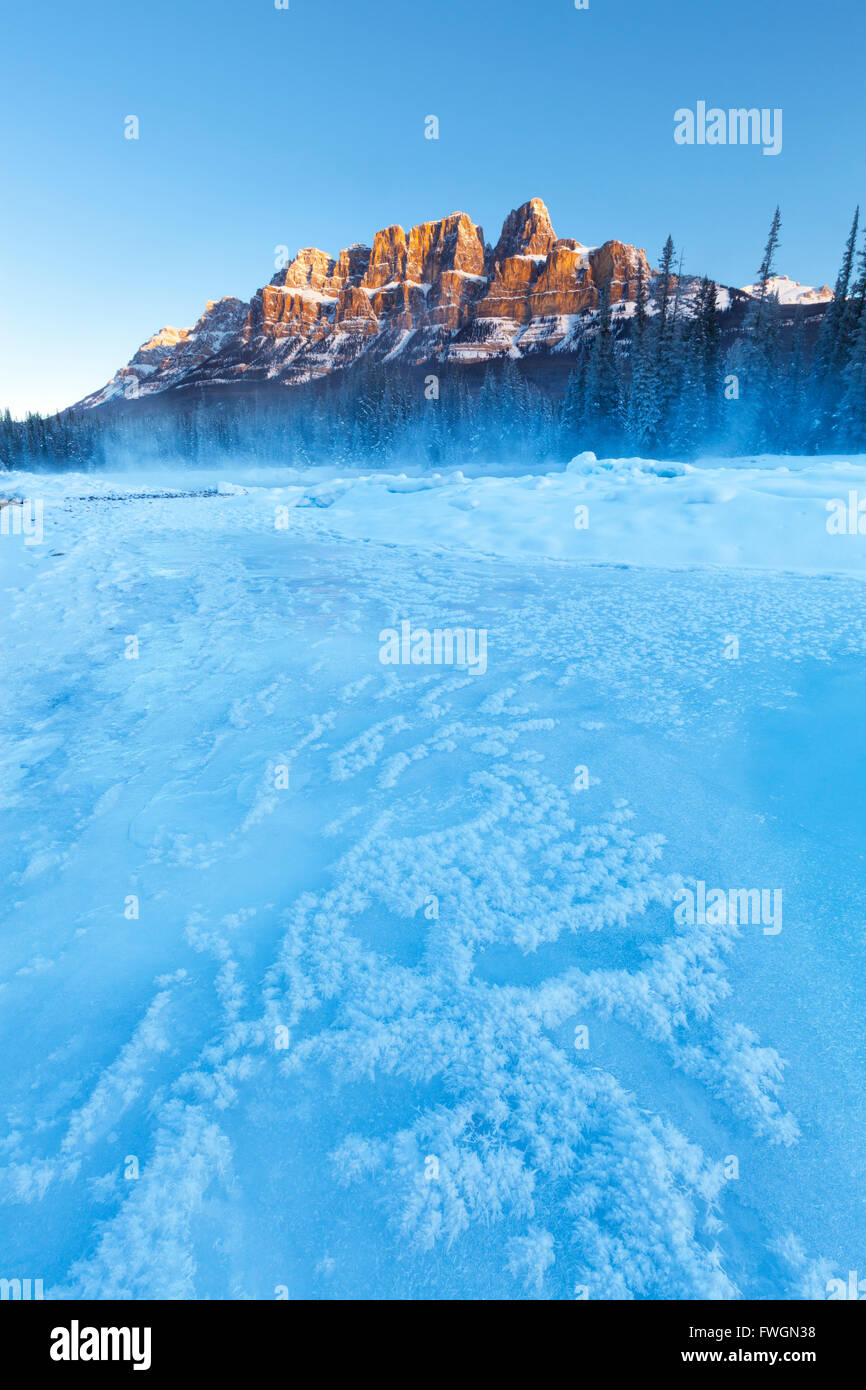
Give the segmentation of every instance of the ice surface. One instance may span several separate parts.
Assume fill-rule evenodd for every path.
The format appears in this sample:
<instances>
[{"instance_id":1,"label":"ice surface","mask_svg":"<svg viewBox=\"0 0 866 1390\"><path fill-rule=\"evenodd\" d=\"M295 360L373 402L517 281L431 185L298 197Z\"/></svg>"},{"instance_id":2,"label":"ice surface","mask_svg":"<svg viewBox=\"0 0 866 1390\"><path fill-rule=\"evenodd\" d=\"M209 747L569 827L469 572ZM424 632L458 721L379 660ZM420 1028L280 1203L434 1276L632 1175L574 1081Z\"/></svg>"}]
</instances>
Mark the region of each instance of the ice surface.
<instances>
[{"instance_id":1,"label":"ice surface","mask_svg":"<svg viewBox=\"0 0 866 1390\"><path fill-rule=\"evenodd\" d=\"M701 467L581 458L568 473L519 479L245 473L6 478L0 492L44 500L44 541L0 535L3 859L0 1240L3 1277L44 1277L47 1293L80 1297L543 1297L823 1297L827 1280L862 1264L866 1229L862 1132L864 919L862 828L864 660L863 537L827 534L825 502L863 484L863 460L711 461ZM487 629L487 673L379 664L379 632L408 618L415 626ZM785 927L676 926L673 894L692 882L782 888ZM589 530L574 530L574 506L589 504Z\"/></svg>"}]
</instances>

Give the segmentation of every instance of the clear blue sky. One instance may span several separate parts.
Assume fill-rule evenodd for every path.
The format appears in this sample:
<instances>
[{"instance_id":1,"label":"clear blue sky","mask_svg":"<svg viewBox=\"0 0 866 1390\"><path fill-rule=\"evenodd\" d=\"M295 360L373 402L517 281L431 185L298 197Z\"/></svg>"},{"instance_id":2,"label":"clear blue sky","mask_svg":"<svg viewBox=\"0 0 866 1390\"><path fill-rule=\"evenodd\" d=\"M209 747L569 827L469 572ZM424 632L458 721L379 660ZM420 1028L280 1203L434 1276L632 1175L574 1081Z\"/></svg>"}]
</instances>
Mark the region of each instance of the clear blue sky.
<instances>
[{"instance_id":1,"label":"clear blue sky","mask_svg":"<svg viewBox=\"0 0 866 1390\"><path fill-rule=\"evenodd\" d=\"M333 253L391 223L410 224L465 209L494 240L509 208L537 194L548 203L557 233L594 244L613 236L645 246L654 263L668 230L685 249L687 268L736 285L753 279L774 204L781 202L784 221L779 269L806 283L832 282L854 203L865 200L863 58L866 23L864 0L657 0L592 0L584 13L569 0L295 0L282 12L269 0L42 1L5 9L0 74L0 174L2 178L0 404L15 411L61 407L102 384L159 326L192 324L208 299L231 293L246 298L273 274L273 246L317 245ZM775 159L754 148L682 148L673 142L673 112L702 100L717 106L782 107L785 148ZM140 117L140 140L123 139L123 121L130 113ZM440 141L424 140L424 116L440 117Z\"/></svg>"}]
</instances>

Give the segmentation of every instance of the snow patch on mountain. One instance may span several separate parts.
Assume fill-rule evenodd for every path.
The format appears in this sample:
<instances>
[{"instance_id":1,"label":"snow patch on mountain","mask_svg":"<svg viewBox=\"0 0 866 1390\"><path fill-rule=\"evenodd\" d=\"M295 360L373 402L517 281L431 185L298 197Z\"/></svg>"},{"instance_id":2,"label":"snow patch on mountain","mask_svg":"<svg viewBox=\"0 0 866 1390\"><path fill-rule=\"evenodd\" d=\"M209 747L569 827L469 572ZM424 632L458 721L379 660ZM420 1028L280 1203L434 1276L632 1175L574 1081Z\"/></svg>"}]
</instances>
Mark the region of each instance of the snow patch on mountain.
<instances>
[{"instance_id":1,"label":"snow patch on mountain","mask_svg":"<svg viewBox=\"0 0 866 1390\"><path fill-rule=\"evenodd\" d=\"M770 277L767 283L766 292L776 297L781 305L799 305L824 304L833 300L833 292L826 285L820 288L806 286L784 275ZM753 284L742 287L742 292L752 297L760 296L761 284Z\"/></svg>"}]
</instances>

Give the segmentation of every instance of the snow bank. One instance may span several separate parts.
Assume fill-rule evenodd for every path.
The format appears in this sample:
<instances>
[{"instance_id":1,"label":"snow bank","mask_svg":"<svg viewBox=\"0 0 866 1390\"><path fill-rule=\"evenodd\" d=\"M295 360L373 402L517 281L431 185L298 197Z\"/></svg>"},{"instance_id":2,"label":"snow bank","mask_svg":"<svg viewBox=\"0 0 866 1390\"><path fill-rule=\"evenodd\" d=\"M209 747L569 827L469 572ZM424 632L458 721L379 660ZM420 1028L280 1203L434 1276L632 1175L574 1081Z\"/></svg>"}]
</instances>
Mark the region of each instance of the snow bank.
<instances>
[{"instance_id":1,"label":"snow bank","mask_svg":"<svg viewBox=\"0 0 866 1390\"><path fill-rule=\"evenodd\" d=\"M514 557L544 556L574 561L672 567L704 565L795 571L862 573L866 565L866 536L832 533L830 504L846 508L862 499L866 513L866 457L772 457L706 459L695 465L638 458L600 460L587 452L560 471L522 476L470 476L458 470L445 474L343 473L272 468L149 472L147 483L135 475L10 475L7 493L42 496L47 507L63 506L70 496L107 500L129 496L219 495L221 505L231 503L272 525L275 509L287 510L295 524L347 536L427 549L456 549Z\"/></svg>"},{"instance_id":2,"label":"snow bank","mask_svg":"<svg viewBox=\"0 0 866 1390\"><path fill-rule=\"evenodd\" d=\"M583 456L563 472L519 478L467 478L461 473L421 480L377 476L308 488L295 504L327 506L326 526L346 535L426 547L455 547L510 556L541 555L569 560L671 566L715 565L768 569L862 572L866 566L866 538L828 533L828 504L835 499L846 504L852 490L866 501L866 461L760 459L741 466L722 460L697 466L640 459L598 460Z\"/></svg>"}]
</instances>

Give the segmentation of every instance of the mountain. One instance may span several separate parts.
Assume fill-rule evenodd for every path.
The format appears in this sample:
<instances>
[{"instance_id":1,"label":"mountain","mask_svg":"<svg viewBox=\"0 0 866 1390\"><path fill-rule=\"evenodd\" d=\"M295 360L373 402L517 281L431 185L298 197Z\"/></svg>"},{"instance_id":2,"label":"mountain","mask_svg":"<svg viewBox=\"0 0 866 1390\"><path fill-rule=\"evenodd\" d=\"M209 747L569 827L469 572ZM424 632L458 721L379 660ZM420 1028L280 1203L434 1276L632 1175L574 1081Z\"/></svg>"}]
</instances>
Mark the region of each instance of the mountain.
<instances>
[{"instance_id":1,"label":"mountain","mask_svg":"<svg viewBox=\"0 0 866 1390\"><path fill-rule=\"evenodd\" d=\"M107 385L78 403L85 408L194 387L291 385L320 378L363 359L408 365L475 363L501 357L524 358L574 352L605 289L619 325L633 313L640 266L650 295L656 284L644 250L612 239L597 248L555 234L545 202L536 197L508 214L495 247L486 242L481 228L462 212L405 230L395 224L376 233L372 247L356 243L334 257L316 248L304 248L247 302L231 297L210 301L194 328L163 328L145 343ZM747 292L721 288L719 310L748 304ZM698 280L683 276L680 299L686 313Z\"/></svg>"},{"instance_id":2,"label":"mountain","mask_svg":"<svg viewBox=\"0 0 866 1390\"><path fill-rule=\"evenodd\" d=\"M833 298L833 292L826 285L819 289L803 285L785 275L771 277L767 284L767 292L777 297L779 304L784 306L797 305L813 305L829 303ZM761 287L758 283L742 287L742 293L754 298L758 295Z\"/></svg>"}]
</instances>

